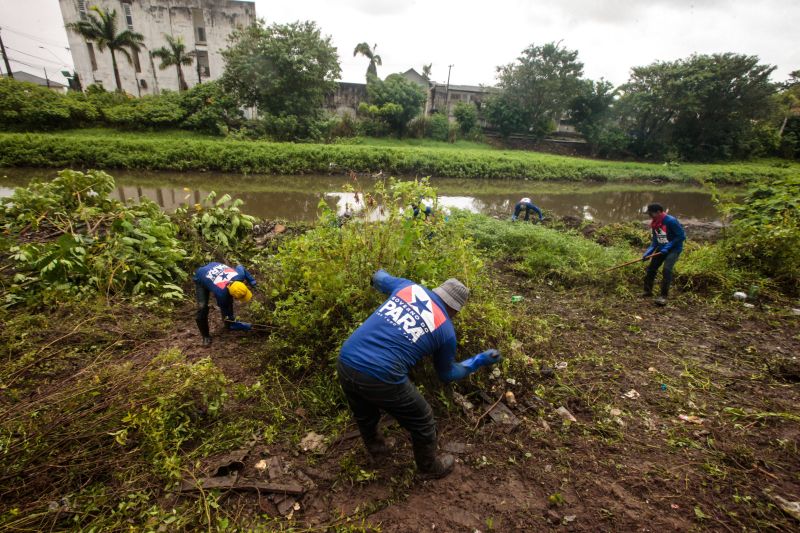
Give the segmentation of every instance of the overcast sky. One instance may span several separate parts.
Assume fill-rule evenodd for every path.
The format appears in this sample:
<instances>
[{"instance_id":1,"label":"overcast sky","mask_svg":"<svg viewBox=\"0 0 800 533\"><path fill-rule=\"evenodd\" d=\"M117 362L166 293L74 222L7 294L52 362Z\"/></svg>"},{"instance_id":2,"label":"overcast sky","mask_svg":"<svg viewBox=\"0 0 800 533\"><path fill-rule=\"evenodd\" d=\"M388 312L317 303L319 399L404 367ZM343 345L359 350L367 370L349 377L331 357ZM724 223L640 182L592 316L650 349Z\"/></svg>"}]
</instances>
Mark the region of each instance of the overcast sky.
<instances>
[{"instance_id":1,"label":"overcast sky","mask_svg":"<svg viewBox=\"0 0 800 533\"><path fill-rule=\"evenodd\" d=\"M790 71L800 68L800 49L797 28L800 21L800 0L548 0L487 0L256 0L256 13L268 23L315 19L325 35L330 35L340 54L343 81L363 82L368 60L351 54L356 44L363 41L378 45L377 52L382 58L381 77L413 67L419 72L423 64L432 63L433 79L444 82L452 63L451 84L494 84L496 66L512 62L526 46L560 40L569 49L577 49L587 77L595 79L603 77L618 85L628 80L629 68L659 60L671 60L697 53L736 52L759 56L762 62L777 66L774 81L786 80ZM0 26L9 57L28 63L12 62L12 68L42 75L42 66L51 74L72 65L57 0L0 0Z\"/></svg>"}]
</instances>

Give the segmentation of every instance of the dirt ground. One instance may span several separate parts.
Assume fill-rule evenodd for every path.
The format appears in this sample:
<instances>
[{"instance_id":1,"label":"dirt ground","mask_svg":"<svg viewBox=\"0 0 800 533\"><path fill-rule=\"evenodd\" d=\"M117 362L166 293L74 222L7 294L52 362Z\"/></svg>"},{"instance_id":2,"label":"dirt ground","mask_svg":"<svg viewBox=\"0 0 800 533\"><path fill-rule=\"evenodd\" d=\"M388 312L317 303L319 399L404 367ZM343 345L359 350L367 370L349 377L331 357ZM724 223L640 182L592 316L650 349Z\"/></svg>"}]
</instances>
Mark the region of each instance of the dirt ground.
<instances>
[{"instance_id":1,"label":"dirt ground","mask_svg":"<svg viewBox=\"0 0 800 533\"><path fill-rule=\"evenodd\" d=\"M298 500L235 493L223 499L231 514L242 519L262 513L275 517L274 528L351 531L627 531L798 531L800 522L778 508L774 496L800 502L800 384L797 371L800 340L799 318L787 308L747 307L735 301L714 303L691 294L677 294L664 310L645 300L584 289L564 290L526 283L498 265L496 273L509 295L522 295L514 336L520 342L514 359L496 379L487 375L455 387L476 405L469 411L426 393L437 413L441 446L453 450L457 458L456 470L446 479L422 482L415 479L410 444L403 430L389 422L384 431L397 442L392 459L380 465L370 464L359 439L327 436L325 453L301 452L296 443L254 444L245 462L244 475L276 481L299 481L307 490ZM258 335L220 334L210 349L200 348L195 330L187 326L172 342L192 357L210 356L233 382L251 384L258 378ZM511 408L521 423L513 428L480 416L489 406L477 393L480 387L492 401L510 389L517 400ZM577 421L565 421L555 410L564 406ZM270 463L269 469L255 467L261 460Z\"/></svg>"}]
</instances>

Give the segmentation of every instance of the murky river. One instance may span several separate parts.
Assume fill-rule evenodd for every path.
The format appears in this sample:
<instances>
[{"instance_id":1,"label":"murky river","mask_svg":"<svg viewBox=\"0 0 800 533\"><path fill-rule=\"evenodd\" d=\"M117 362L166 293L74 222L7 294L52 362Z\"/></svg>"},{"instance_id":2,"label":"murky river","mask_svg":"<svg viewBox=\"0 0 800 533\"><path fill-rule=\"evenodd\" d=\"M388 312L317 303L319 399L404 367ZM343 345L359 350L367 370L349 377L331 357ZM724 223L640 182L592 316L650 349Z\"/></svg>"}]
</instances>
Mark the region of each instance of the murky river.
<instances>
[{"instance_id":1,"label":"murky river","mask_svg":"<svg viewBox=\"0 0 800 533\"><path fill-rule=\"evenodd\" d=\"M530 197L535 204L556 216L572 215L605 223L644 218L640 211L650 202L662 202L675 216L707 221L720 218L709 193L697 187L650 184L588 184L539 182L520 180L477 180L437 178L431 182L439 191L439 204L494 215L510 216L515 203L522 197ZM227 192L245 202L243 211L265 219L310 220L316 218L318 202L323 199L340 214L354 205L353 193L344 192L347 184L353 184L349 178L334 176L269 176L189 172L185 173L171 172L112 171L118 185L112 196L124 201L147 197L169 211L181 205L199 203L210 191ZM37 169L0 169L0 196L9 196L15 187L26 184L31 178L52 178L56 171ZM360 183L361 189L370 190L375 180L367 178Z\"/></svg>"}]
</instances>

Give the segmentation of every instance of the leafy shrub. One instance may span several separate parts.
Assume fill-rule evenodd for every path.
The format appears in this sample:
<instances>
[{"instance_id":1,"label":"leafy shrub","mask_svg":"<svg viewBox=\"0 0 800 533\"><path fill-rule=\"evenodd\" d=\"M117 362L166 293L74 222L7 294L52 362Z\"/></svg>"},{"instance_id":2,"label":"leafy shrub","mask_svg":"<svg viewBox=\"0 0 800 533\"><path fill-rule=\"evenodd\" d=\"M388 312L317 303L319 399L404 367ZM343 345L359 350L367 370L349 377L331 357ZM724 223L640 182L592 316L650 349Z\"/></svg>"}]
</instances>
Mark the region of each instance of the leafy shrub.
<instances>
[{"instance_id":1,"label":"leafy shrub","mask_svg":"<svg viewBox=\"0 0 800 533\"><path fill-rule=\"evenodd\" d=\"M241 213L240 207L243 203L241 199L232 200L230 195L226 194L216 200L216 192L211 192L202 204L196 204L192 207L181 207L176 210L174 217L182 229L187 241L191 243L198 241L210 245L212 253L210 257L206 256L202 258L221 257L238 248L251 231L256 217ZM200 256L194 259L201 260Z\"/></svg>"},{"instance_id":2,"label":"leafy shrub","mask_svg":"<svg viewBox=\"0 0 800 533\"><path fill-rule=\"evenodd\" d=\"M453 113L457 121L462 136L467 137L473 133L478 127L478 112L474 103L458 102L455 106Z\"/></svg>"},{"instance_id":3,"label":"leafy shrub","mask_svg":"<svg viewBox=\"0 0 800 533\"><path fill-rule=\"evenodd\" d=\"M165 92L158 96L147 96L103 109L103 114L106 121L112 125L126 128L137 129L177 127L187 114L181 105L182 101L180 93Z\"/></svg>"},{"instance_id":4,"label":"leafy shrub","mask_svg":"<svg viewBox=\"0 0 800 533\"><path fill-rule=\"evenodd\" d=\"M422 198L435 198L435 193L424 180L419 182L390 182L386 188L379 183L374 193L358 193L358 205L368 212L341 225L324 202L319 203L322 214L316 228L286 242L260 266L260 271L269 274L264 286L270 287L274 311L267 311L259 318L276 328L270 339L271 350L286 365L298 369L317 363L326 364L333 360L341 343L382 301L382 295L370 287L371 275L381 267L394 275L408 278L432 288L449 277L457 277L473 291L470 304L478 308L485 295L486 280L481 277L481 260L470 243L462 238L460 225L436 216L427 219L408 217L405 208ZM485 325L488 331L503 337L490 325Z\"/></svg>"},{"instance_id":5,"label":"leafy shrub","mask_svg":"<svg viewBox=\"0 0 800 533\"><path fill-rule=\"evenodd\" d=\"M180 104L185 116L181 127L188 129L218 135L226 134L230 128L239 126L243 120L243 115L237 101L229 94L225 92L217 80L196 85L181 95Z\"/></svg>"},{"instance_id":6,"label":"leafy shrub","mask_svg":"<svg viewBox=\"0 0 800 533\"><path fill-rule=\"evenodd\" d=\"M489 252L497 258L510 260L516 263L520 269L533 278L554 280L569 284L575 284L615 278L599 273L604 269L634 257L630 248L621 246L604 247L577 234L558 231L538 225L516 223L512 224L485 216L459 212L456 216L464 221L465 229L475 240L477 246Z\"/></svg>"},{"instance_id":7,"label":"leafy shrub","mask_svg":"<svg viewBox=\"0 0 800 533\"><path fill-rule=\"evenodd\" d=\"M70 106L65 102L64 97L46 88L32 83L22 82L3 76L0 80L0 126L10 129L23 129L27 128L40 129L47 129L68 126L71 114Z\"/></svg>"},{"instance_id":8,"label":"leafy shrub","mask_svg":"<svg viewBox=\"0 0 800 533\"><path fill-rule=\"evenodd\" d=\"M793 295L800 293L800 175L791 175L784 178L762 182L750 189L743 203L727 206L732 219L730 231L723 242L729 261L735 267L756 272L770 278L784 290Z\"/></svg>"},{"instance_id":9,"label":"leafy shrub","mask_svg":"<svg viewBox=\"0 0 800 533\"><path fill-rule=\"evenodd\" d=\"M430 121L430 126L428 130L428 137L434 140L446 142L449 140L450 124L446 115L438 113L431 116Z\"/></svg>"},{"instance_id":10,"label":"leafy shrub","mask_svg":"<svg viewBox=\"0 0 800 533\"><path fill-rule=\"evenodd\" d=\"M10 305L44 292L51 295L99 292L106 295L121 292L129 294L157 294L165 300L182 298L182 290L174 282L187 277L180 265L186 254L176 237L177 228L153 201L145 200L138 204L128 206L107 197L114 186L114 178L101 171L83 172L64 170L52 182L36 182L25 188L18 188L11 197L3 199L0 221L5 232L19 235L18 241L7 249L16 273L6 295L6 304Z\"/></svg>"}]
</instances>

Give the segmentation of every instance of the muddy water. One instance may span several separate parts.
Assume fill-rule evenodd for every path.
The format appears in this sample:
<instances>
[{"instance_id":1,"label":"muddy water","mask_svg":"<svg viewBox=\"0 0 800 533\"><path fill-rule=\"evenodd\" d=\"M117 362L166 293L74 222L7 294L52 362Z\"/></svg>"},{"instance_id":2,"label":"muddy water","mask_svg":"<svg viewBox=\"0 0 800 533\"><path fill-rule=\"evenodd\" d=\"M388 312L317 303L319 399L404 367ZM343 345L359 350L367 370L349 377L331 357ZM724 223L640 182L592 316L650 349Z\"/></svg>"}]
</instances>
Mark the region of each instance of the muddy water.
<instances>
[{"instance_id":1,"label":"muddy water","mask_svg":"<svg viewBox=\"0 0 800 533\"><path fill-rule=\"evenodd\" d=\"M538 182L519 180L465 180L438 178L431 181L440 193L439 204L493 215L510 216L514 205L520 198L527 196L538 206L556 216L571 215L604 223L641 219L641 208L652 202L663 203L675 216L704 221L718 220L719 216L709 193L699 188L645 183L608 185ZM316 217L318 204L321 199L339 213L357 206L352 193L345 192L346 185L353 183L349 178L333 176L267 176L211 173L143 172L112 171L118 183L112 196L123 201L147 197L169 211L181 205L199 203L210 191L225 192L244 201L244 211L265 219L312 220ZM0 196L7 196L18 186L26 184L31 178L50 178L56 176L54 171L35 169L0 169ZM358 186L364 189L371 188L375 180L366 178Z\"/></svg>"}]
</instances>

